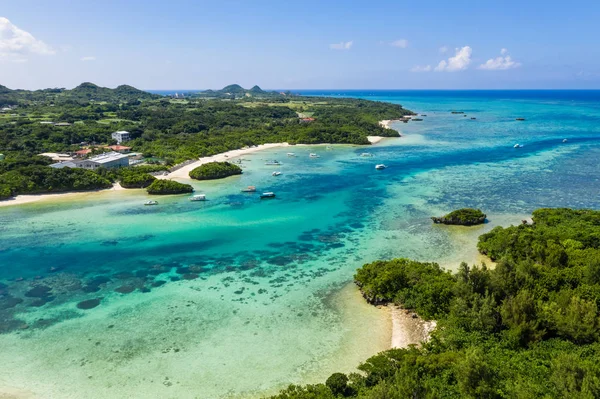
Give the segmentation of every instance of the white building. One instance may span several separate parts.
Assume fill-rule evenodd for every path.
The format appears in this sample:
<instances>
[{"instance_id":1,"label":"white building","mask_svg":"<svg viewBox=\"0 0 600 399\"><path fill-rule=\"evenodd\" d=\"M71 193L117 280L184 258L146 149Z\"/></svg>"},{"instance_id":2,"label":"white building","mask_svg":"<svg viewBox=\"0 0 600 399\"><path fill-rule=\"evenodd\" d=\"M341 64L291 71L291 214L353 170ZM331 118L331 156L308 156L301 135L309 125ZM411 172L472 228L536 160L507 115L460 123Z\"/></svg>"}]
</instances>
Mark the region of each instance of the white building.
<instances>
[{"instance_id":1,"label":"white building","mask_svg":"<svg viewBox=\"0 0 600 399\"><path fill-rule=\"evenodd\" d=\"M126 131L118 131L111 134L111 137L116 140L118 144L131 140L130 133Z\"/></svg>"},{"instance_id":2,"label":"white building","mask_svg":"<svg viewBox=\"0 0 600 399\"><path fill-rule=\"evenodd\" d=\"M62 168L66 167L73 168L80 168L94 170L102 167L108 169L129 166L129 155L113 152L109 152L84 160L77 160L65 162L61 162L50 165L50 167L57 168Z\"/></svg>"}]
</instances>

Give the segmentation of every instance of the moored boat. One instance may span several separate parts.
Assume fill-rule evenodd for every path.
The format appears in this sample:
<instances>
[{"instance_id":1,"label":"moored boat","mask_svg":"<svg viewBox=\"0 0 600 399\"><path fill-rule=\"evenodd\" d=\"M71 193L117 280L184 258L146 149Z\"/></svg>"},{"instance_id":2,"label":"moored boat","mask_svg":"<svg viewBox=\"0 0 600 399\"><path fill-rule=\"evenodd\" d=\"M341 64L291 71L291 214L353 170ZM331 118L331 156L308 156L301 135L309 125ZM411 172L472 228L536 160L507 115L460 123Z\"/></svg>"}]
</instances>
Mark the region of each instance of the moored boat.
<instances>
[{"instance_id":1,"label":"moored boat","mask_svg":"<svg viewBox=\"0 0 600 399\"><path fill-rule=\"evenodd\" d=\"M319 158L320 156L318 154L314 153L310 153L309 156L311 158Z\"/></svg>"},{"instance_id":2,"label":"moored boat","mask_svg":"<svg viewBox=\"0 0 600 399\"><path fill-rule=\"evenodd\" d=\"M363 157L373 157L373 154L369 153L361 153L360 156Z\"/></svg>"},{"instance_id":3,"label":"moored boat","mask_svg":"<svg viewBox=\"0 0 600 399\"><path fill-rule=\"evenodd\" d=\"M279 171L274 171L272 174L272 176L277 176L281 175L281 172Z\"/></svg>"},{"instance_id":4,"label":"moored boat","mask_svg":"<svg viewBox=\"0 0 600 399\"><path fill-rule=\"evenodd\" d=\"M148 201L143 204L147 206L154 205L158 205L158 201L152 200Z\"/></svg>"},{"instance_id":5,"label":"moored boat","mask_svg":"<svg viewBox=\"0 0 600 399\"><path fill-rule=\"evenodd\" d=\"M562 142L565 143L569 140L566 139L563 139Z\"/></svg>"},{"instance_id":6,"label":"moored boat","mask_svg":"<svg viewBox=\"0 0 600 399\"><path fill-rule=\"evenodd\" d=\"M205 194L198 194L189 198L190 201L205 201L206 199L206 198Z\"/></svg>"},{"instance_id":7,"label":"moored boat","mask_svg":"<svg viewBox=\"0 0 600 399\"><path fill-rule=\"evenodd\" d=\"M265 165L282 165L280 164L282 163L277 160L271 160L266 162L265 161Z\"/></svg>"},{"instance_id":8,"label":"moored boat","mask_svg":"<svg viewBox=\"0 0 600 399\"><path fill-rule=\"evenodd\" d=\"M288 155L286 156L291 157L295 157L296 156L295 153L290 153L292 152L286 154Z\"/></svg>"},{"instance_id":9,"label":"moored boat","mask_svg":"<svg viewBox=\"0 0 600 399\"><path fill-rule=\"evenodd\" d=\"M247 188L240 190L243 192L249 193L250 192L256 192L256 187L254 186L248 186Z\"/></svg>"},{"instance_id":10,"label":"moored boat","mask_svg":"<svg viewBox=\"0 0 600 399\"><path fill-rule=\"evenodd\" d=\"M266 199L275 198L275 193L273 192L265 192L260 195L260 199Z\"/></svg>"},{"instance_id":11,"label":"moored boat","mask_svg":"<svg viewBox=\"0 0 600 399\"><path fill-rule=\"evenodd\" d=\"M386 168L386 165L382 164L379 164L375 166L375 169L380 170L382 170Z\"/></svg>"},{"instance_id":12,"label":"moored boat","mask_svg":"<svg viewBox=\"0 0 600 399\"><path fill-rule=\"evenodd\" d=\"M517 143L517 144L514 145L513 148L521 148L524 146L522 145Z\"/></svg>"}]
</instances>

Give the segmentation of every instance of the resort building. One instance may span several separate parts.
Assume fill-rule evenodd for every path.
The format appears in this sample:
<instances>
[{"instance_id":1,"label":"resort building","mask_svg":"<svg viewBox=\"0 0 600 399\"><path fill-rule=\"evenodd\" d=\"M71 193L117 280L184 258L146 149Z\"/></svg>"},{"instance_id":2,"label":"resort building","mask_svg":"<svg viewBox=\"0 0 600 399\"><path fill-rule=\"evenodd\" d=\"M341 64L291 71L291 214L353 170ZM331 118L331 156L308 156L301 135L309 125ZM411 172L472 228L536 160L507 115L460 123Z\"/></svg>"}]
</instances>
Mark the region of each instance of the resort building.
<instances>
[{"instance_id":1,"label":"resort building","mask_svg":"<svg viewBox=\"0 0 600 399\"><path fill-rule=\"evenodd\" d=\"M88 148L89 149L82 149L75 152L75 155L80 158L86 156L92 152L92 150Z\"/></svg>"},{"instance_id":2,"label":"resort building","mask_svg":"<svg viewBox=\"0 0 600 399\"><path fill-rule=\"evenodd\" d=\"M72 161L73 157L68 154L52 153L42 153L37 155L42 156L44 156L49 158L56 162Z\"/></svg>"},{"instance_id":3,"label":"resort building","mask_svg":"<svg viewBox=\"0 0 600 399\"><path fill-rule=\"evenodd\" d=\"M103 154L99 155L86 160L78 161L75 163L79 166L76 167L87 169L96 169L101 167L108 168L117 168L127 166L129 166L129 159L128 155L115 152L110 152Z\"/></svg>"},{"instance_id":4,"label":"resort building","mask_svg":"<svg viewBox=\"0 0 600 399\"><path fill-rule=\"evenodd\" d=\"M110 149L115 152L121 153L122 154L129 153L131 149L131 147L124 146L118 145L107 146L106 148Z\"/></svg>"},{"instance_id":5,"label":"resort building","mask_svg":"<svg viewBox=\"0 0 600 399\"><path fill-rule=\"evenodd\" d=\"M121 154L116 152L111 152L103 154L84 160L78 160L63 162L59 162L48 166L55 168L62 168L66 167L71 168L80 168L94 170L102 167L108 169L129 166L129 156L125 154Z\"/></svg>"},{"instance_id":6,"label":"resort building","mask_svg":"<svg viewBox=\"0 0 600 399\"><path fill-rule=\"evenodd\" d=\"M130 133L126 131L118 131L111 134L112 139L116 140L118 145L119 144L131 140Z\"/></svg>"}]
</instances>

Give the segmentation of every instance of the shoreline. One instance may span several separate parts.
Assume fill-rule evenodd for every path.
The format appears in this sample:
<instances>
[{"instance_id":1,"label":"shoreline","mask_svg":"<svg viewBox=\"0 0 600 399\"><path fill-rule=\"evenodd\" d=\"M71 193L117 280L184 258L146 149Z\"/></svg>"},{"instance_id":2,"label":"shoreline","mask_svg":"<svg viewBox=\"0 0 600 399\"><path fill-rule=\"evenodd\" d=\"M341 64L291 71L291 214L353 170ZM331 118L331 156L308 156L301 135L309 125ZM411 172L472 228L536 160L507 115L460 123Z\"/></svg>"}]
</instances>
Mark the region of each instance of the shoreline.
<instances>
[{"instance_id":1,"label":"shoreline","mask_svg":"<svg viewBox=\"0 0 600 399\"><path fill-rule=\"evenodd\" d=\"M431 333L436 327L436 320L426 321L422 319L415 313L396 305L386 305L391 315L392 324L391 345L391 349L400 348L407 348L411 345L421 346L422 343L428 341Z\"/></svg>"},{"instance_id":2,"label":"shoreline","mask_svg":"<svg viewBox=\"0 0 600 399\"><path fill-rule=\"evenodd\" d=\"M53 199L64 199L69 198L113 191L123 191L128 189L121 187L119 183L115 183L112 188L98 190L52 193L32 194L19 195L15 197L0 201L0 207L4 207L28 204L32 203L45 201Z\"/></svg>"},{"instance_id":3,"label":"shoreline","mask_svg":"<svg viewBox=\"0 0 600 399\"><path fill-rule=\"evenodd\" d=\"M300 144L292 145L286 142L281 143L268 143L242 149L232 150L214 155L200 158L196 161L166 175L155 176L159 179L190 179L189 174L193 169L207 163L214 162L224 162L250 154L264 150L270 149L292 147L306 147L330 145L349 145L347 144L333 144L329 143L309 144ZM388 137L376 136L366 136L372 146L376 144L387 138Z\"/></svg>"},{"instance_id":4,"label":"shoreline","mask_svg":"<svg viewBox=\"0 0 600 399\"><path fill-rule=\"evenodd\" d=\"M228 160L264 150L278 148L292 147L288 142L281 143L269 143L247 148L232 150L211 156L199 158L196 162L194 162L166 175L154 176L158 179L189 179L189 172L199 166L211 162L223 162ZM72 197L83 196L95 193L114 191L120 191L129 190L121 187L119 183L115 183L112 188L99 190L55 193L31 194L19 195L10 199L0 200L0 207L14 206L27 204L55 199L64 199ZM366 136L372 145L379 143L388 137L376 136ZM298 144L294 146L312 146L335 145L337 144L319 143L321 144ZM342 146L348 144L338 144Z\"/></svg>"}]
</instances>

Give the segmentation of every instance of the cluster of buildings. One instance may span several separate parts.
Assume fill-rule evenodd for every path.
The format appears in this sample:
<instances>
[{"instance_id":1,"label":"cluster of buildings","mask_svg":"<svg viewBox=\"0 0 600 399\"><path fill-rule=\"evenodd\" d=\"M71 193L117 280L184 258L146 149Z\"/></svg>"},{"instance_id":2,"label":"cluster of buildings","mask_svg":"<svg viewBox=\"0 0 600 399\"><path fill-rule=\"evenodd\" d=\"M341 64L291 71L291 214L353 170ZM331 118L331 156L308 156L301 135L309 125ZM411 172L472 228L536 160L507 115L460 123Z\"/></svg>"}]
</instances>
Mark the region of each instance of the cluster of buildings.
<instances>
[{"instance_id":1,"label":"cluster of buildings","mask_svg":"<svg viewBox=\"0 0 600 399\"><path fill-rule=\"evenodd\" d=\"M106 168L117 168L127 166L134 163L137 163L135 158L139 158L139 154L130 153L131 147L121 145L121 143L131 140L130 132L124 131L118 131L111 134L111 136L119 144L103 147L111 151L88 158L85 158L94 151L90 148L84 148L71 154L44 153L38 155L46 156L57 162L48 166L53 168L80 168L94 170L101 167ZM130 160L131 158L134 158L131 163Z\"/></svg>"}]
</instances>

